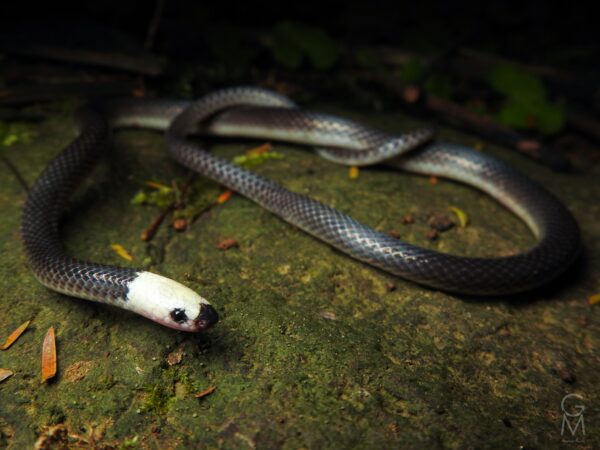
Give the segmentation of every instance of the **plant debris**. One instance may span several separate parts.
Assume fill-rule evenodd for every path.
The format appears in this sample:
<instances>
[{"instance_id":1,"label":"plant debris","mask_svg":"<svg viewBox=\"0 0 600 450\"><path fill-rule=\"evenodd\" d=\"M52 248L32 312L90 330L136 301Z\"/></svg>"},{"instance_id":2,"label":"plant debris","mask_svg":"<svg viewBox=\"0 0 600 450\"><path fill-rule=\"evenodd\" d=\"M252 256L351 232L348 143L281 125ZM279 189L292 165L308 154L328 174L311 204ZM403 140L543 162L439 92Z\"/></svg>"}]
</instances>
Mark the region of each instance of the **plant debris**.
<instances>
[{"instance_id":1,"label":"plant debris","mask_svg":"<svg viewBox=\"0 0 600 450\"><path fill-rule=\"evenodd\" d=\"M181 232L186 230L188 225L189 224L187 219L183 218L178 218L172 221L172 228L176 230Z\"/></svg>"},{"instance_id":2,"label":"plant debris","mask_svg":"<svg viewBox=\"0 0 600 450\"><path fill-rule=\"evenodd\" d=\"M14 374L13 372L8 369L0 368L0 382L2 382Z\"/></svg>"},{"instance_id":3,"label":"plant debris","mask_svg":"<svg viewBox=\"0 0 600 450\"><path fill-rule=\"evenodd\" d=\"M222 204L229 200L231 197L234 191L230 190L227 190L221 194L217 199L217 204Z\"/></svg>"},{"instance_id":4,"label":"plant debris","mask_svg":"<svg viewBox=\"0 0 600 450\"><path fill-rule=\"evenodd\" d=\"M599 303L600 303L600 294L595 294L588 297L587 302L589 305L593 305Z\"/></svg>"},{"instance_id":5,"label":"plant debris","mask_svg":"<svg viewBox=\"0 0 600 450\"><path fill-rule=\"evenodd\" d=\"M257 147L253 148L245 152L245 154L234 157L233 163L246 168L250 168L263 163L270 159L281 159L285 156L279 153L271 151L271 144L267 143Z\"/></svg>"},{"instance_id":6,"label":"plant debris","mask_svg":"<svg viewBox=\"0 0 600 450\"><path fill-rule=\"evenodd\" d=\"M434 241L438 239L439 237L439 233L436 229L432 229L426 233L426 238L431 241Z\"/></svg>"},{"instance_id":7,"label":"plant debris","mask_svg":"<svg viewBox=\"0 0 600 450\"><path fill-rule=\"evenodd\" d=\"M434 230L441 232L447 231L455 226L454 222L445 215L440 213L436 213L431 215L430 215L427 221L428 225Z\"/></svg>"},{"instance_id":8,"label":"plant debris","mask_svg":"<svg viewBox=\"0 0 600 450\"><path fill-rule=\"evenodd\" d=\"M177 198L178 194L177 189L155 181L147 181L144 184L153 190L149 192L145 190L139 190L131 200L131 204L136 205L155 205L162 208L166 207Z\"/></svg>"},{"instance_id":9,"label":"plant debris","mask_svg":"<svg viewBox=\"0 0 600 450\"><path fill-rule=\"evenodd\" d=\"M349 172L348 175L350 179L357 179L359 176L360 171L359 167L355 166L353 166L349 168Z\"/></svg>"},{"instance_id":10,"label":"plant debris","mask_svg":"<svg viewBox=\"0 0 600 450\"><path fill-rule=\"evenodd\" d=\"M217 387L215 386L211 387L210 387L203 391L195 394L195 397L198 398L202 398L207 396L211 394L215 391Z\"/></svg>"},{"instance_id":11,"label":"plant debris","mask_svg":"<svg viewBox=\"0 0 600 450\"><path fill-rule=\"evenodd\" d=\"M42 350L42 359L41 382L43 383L52 378L56 375L57 367L55 333L54 329L51 325L44 339Z\"/></svg>"},{"instance_id":12,"label":"plant debris","mask_svg":"<svg viewBox=\"0 0 600 450\"><path fill-rule=\"evenodd\" d=\"M168 365L171 366L181 363L183 357L185 353L184 350L184 346L182 343L178 348L167 355L166 360Z\"/></svg>"},{"instance_id":13,"label":"plant debris","mask_svg":"<svg viewBox=\"0 0 600 450\"><path fill-rule=\"evenodd\" d=\"M460 227L463 228L467 226L469 222L469 218L465 211L457 207L452 206L448 209L455 214L458 220L459 224Z\"/></svg>"},{"instance_id":14,"label":"plant debris","mask_svg":"<svg viewBox=\"0 0 600 450\"><path fill-rule=\"evenodd\" d=\"M75 382L83 380L87 374L93 366L93 361L78 361L66 368L64 375L64 380L70 382Z\"/></svg>"},{"instance_id":15,"label":"plant debris","mask_svg":"<svg viewBox=\"0 0 600 450\"><path fill-rule=\"evenodd\" d=\"M159 215L155 218L147 229L143 231L140 237L143 241L148 241L152 239L159 227L168 215L174 210L183 208L184 202L183 200L186 194L195 178L195 173L191 173L184 185L179 189L177 183L173 181L173 188L169 187L161 183L150 181L146 182L146 185L158 190L159 195L155 197L152 196L153 193L147 194L143 191L138 192L132 201L133 204L154 204L164 208ZM184 228L179 228L173 223L175 230L182 231L187 228L188 220ZM190 215L182 218L187 219L194 217ZM176 220L182 217L175 217ZM182 211L183 216L186 211ZM179 223L180 227L184 223Z\"/></svg>"},{"instance_id":16,"label":"plant debris","mask_svg":"<svg viewBox=\"0 0 600 450\"><path fill-rule=\"evenodd\" d=\"M10 335L2 346L0 346L0 350L5 350L9 348L21 335L27 328L30 323L30 319L22 324L10 334Z\"/></svg>"},{"instance_id":17,"label":"plant debris","mask_svg":"<svg viewBox=\"0 0 600 450\"><path fill-rule=\"evenodd\" d=\"M415 221L415 219L413 215L411 214L406 214L402 219L402 223L406 225L407 224L413 224Z\"/></svg>"},{"instance_id":18,"label":"plant debris","mask_svg":"<svg viewBox=\"0 0 600 450\"><path fill-rule=\"evenodd\" d=\"M120 257L128 261L133 261L133 257L122 245L118 244L112 244L111 247Z\"/></svg>"},{"instance_id":19,"label":"plant debris","mask_svg":"<svg viewBox=\"0 0 600 450\"><path fill-rule=\"evenodd\" d=\"M227 250L234 247L238 247L239 245L237 241L235 239L229 238L230 239L225 239L221 241L217 244L217 247L221 250Z\"/></svg>"},{"instance_id":20,"label":"plant debris","mask_svg":"<svg viewBox=\"0 0 600 450\"><path fill-rule=\"evenodd\" d=\"M398 239L401 237L400 233L393 229L390 229L387 234L392 237Z\"/></svg>"},{"instance_id":21,"label":"plant debris","mask_svg":"<svg viewBox=\"0 0 600 450\"><path fill-rule=\"evenodd\" d=\"M35 450L48 450L60 448L67 448L68 440L68 430L64 424L60 423L60 424L48 427L42 431L34 446Z\"/></svg>"}]
</instances>

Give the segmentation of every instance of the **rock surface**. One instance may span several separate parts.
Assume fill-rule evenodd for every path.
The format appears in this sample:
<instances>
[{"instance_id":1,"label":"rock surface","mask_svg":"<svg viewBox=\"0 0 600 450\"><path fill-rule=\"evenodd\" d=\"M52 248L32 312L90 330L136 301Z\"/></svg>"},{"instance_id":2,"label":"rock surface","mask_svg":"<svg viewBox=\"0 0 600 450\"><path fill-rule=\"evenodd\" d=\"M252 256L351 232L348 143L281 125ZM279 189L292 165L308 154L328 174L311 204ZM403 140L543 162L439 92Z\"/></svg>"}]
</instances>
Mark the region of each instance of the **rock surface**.
<instances>
[{"instance_id":1,"label":"rock surface","mask_svg":"<svg viewBox=\"0 0 600 450\"><path fill-rule=\"evenodd\" d=\"M38 438L46 444L95 444L97 448L343 448L554 448L572 437L568 431L561 437L561 399L571 392L584 397L586 435L577 448L600 447L600 417L594 405L600 391L600 321L586 298L600 292L600 164L590 164L577 174L560 175L504 150L486 146L485 150L519 167L562 199L574 213L581 226L585 252L578 264L557 282L541 290L514 298L463 298L423 288L353 260L291 226L239 195L201 214L182 234L164 224L150 244L138 237L160 211L154 207L133 206L129 202L145 180L185 180L188 172L169 160L160 134L143 131L118 132L113 153L77 193L63 227L66 246L74 255L99 262L145 268L181 281L210 300L220 313L220 323L203 336L172 331L124 311L56 294L38 284L27 268L19 233L19 218L26 194L6 166L0 163L0 341L25 320L33 320L29 328L11 348L0 353L0 366L16 373L0 384L0 448L31 448ZM268 161L253 170L333 206L382 231L393 231L412 243L456 254L487 256L508 254L533 244L533 238L521 222L485 195L455 183L371 168L361 170L358 179L349 179L347 168L333 165L298 147L278 145L273 148L286 157ZM33 128L33 141L3 150L30 184L48 161L72 139L71 105L45 105L40 111L52 118ZM448 211L453 205L467 212L471 225L445 231L434 241L427 238L427 216ZM57 330L59 375L47 384L40 384L41 342L50 325ZM387 114L365 117L353 117L398 132L417 125L405 116ZM192 196L220 195L222 188L197 177L192 186ZM251 147L252 143L217 145L213 151L230 159ZM442 129L443 138L473 146L475 139ZM135 257L130 264L110 249L117 242ZM224 251L217 245L226 238L238 244ZM199 399L194 395L212 387L217 390ZM415 223L402 224L407 213L415 217Z\"/></svg>"}]
</instances>

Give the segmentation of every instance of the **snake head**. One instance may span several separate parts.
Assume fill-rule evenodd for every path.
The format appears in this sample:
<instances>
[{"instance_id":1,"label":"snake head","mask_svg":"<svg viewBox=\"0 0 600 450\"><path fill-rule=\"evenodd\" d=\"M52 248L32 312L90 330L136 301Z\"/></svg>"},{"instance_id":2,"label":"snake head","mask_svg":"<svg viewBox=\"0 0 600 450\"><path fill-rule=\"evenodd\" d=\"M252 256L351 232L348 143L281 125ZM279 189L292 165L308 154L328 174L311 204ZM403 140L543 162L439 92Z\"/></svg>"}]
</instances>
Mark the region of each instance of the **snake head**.
<instances>
[{"instance_id":1,"label":"snake head","mask_svg":"<svg viewBox=\"0 0 600 450\"><path fill-rule=\"evenodd\" d=\"M150 272L139 272L137 277L130 283L124 307L132 311L168 327L182 331L197 332L206 330L218 321L218 314L209 302L192 290L173 280Z\"/></svg>"}]
</instances>

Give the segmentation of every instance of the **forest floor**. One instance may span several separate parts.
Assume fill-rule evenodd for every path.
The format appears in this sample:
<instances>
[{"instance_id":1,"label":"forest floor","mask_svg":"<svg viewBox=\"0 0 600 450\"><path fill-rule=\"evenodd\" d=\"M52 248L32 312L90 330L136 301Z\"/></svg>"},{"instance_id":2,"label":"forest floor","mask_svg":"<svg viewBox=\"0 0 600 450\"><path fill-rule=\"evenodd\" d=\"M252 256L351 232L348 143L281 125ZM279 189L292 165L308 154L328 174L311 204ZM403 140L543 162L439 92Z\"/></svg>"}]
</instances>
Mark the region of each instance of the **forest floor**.
<instances>
[{"instance_id":1,"label":"forest floor","mask_svg":"<svg viewBox=\"0 0 600 450\"><path fill-rule=\"evenodd\" d=\"M8 168L0 163L0 341L25 320L33 321L23 336L8 350L0 352L0 366L15 373L0 384L0 448L31 448L38 438L41 448L73 447L114 448L387 448L591 448L600 448L600 415L594 403L600 395L600 321L587 299L600 291L600 161L587 154L574 155L576 173L557 174L515 153L485 144L482 149L512 164L558 196L573 212L582 230L584 253L575 266L551 286L513 298L465 298L422 287L356 261L290 225L239 195L207 209L182 233L164 224L148 244L139 237L160 211L154 206L132 205L131 200L148 179L169 185L173 179L183 182L189 173L167 157L162 134L138 130L117 132L110 162L104 161L74 198L63 228L66 248L78 257L104 263L144 268L183 282L209 300L219 312L220 322L205 334L188 334L164 328L146 319L117 309L60 295L40 286L28 269L19 231L19 218L27 194ZM357 179L350 178L348 168L329 163L300 147L277 144L272 149L284 155L252 169L295 191L310 195L379 230L397 232L404 240L441 251L474 256L506 255L532 245L535 239L520 221L487 196L456 183L374 168L362 169ZM52 103L32 109L51 118L31 127L32 141L15 145L5 152L30 185L51 158L73 139L72 103ZM407 116L391 113L364 115L341 110L342 104L321 107L398 133L419 125ZM428 239L427 215L439 213L451 216L450 205L467 212L471 223L442 233L436 241ZM57 329L58 373L54 379L40 384L41 343L49 327ZM583 403L586 435L561 430L564 416L560 401L571 392L582 396L565 401L568 411ZM190 188L191 199L217 198L224 189L197 176ZM213 152L230 159L261 143L215 144ZM441 128L443 139L472 146L479 142L474 137ZM135 259L130 263L111 250L111 244L121 244ZM224 251L217 244L231 238L238 244ZM402 224L406 214L414 215L415 224ZM213 392L198 399L194 395L214 386Z\"/></svg>"}]
</instances>

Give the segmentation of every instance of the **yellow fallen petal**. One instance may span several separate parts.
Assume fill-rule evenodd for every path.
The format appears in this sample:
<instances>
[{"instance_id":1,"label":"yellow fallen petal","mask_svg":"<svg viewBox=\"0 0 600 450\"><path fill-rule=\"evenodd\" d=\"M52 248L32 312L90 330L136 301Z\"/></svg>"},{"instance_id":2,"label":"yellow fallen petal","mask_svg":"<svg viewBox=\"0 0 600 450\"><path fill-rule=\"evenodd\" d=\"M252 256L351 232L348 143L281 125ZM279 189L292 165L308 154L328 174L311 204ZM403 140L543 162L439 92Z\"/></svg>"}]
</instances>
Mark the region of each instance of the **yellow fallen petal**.
<instances>
[{"instance_id":1,"label":"yellow fallen petal","mask_svg":"<svg viewBox=\"0 0 600 450\"><path fill-rule=\"evenodd\" d=\"M596 294L590 296L587 301L589 305L594 305L592 304L600 303L600 294Z\"/></svg>"},{"instance_id":2,"label":"yellow fallen petal","mask_svg":"<svg viewBox=\"0 0 600 450\"><path fill-rule=\"evenodd\" d=\"M26 329L30 323L29 319L28 321L25 322L12 332L5 342L1 347L0 345L0 350L5 350L9 348L18 338Z\"/></svg>"},{"instance_id":3,"label":"yellow fallen petal","mask_svg":"<svg viewBox=\"0 0 600 450\"><path fill-rule=\"evenodd\" d=\"M124 259L129 261L133 261L133 257L124 247L119 244L112 244L111 247L118 255Z\"/></svg>"},{"instance_id":4,"label":"yellow fallen petal","mask_svg":"<svg viewBox=\"0 0 600 450\"><path fill-rule=\"evenodd\" d=\"M469 218L465 211L462 210L457 207L451 206L453 207L449 207L449 210L454 213L457 217L459 222L459 226L463 228L467 226L469 222Z\"/></svg>"},{"instance_id":5,"label":"yellow fallen petal","mask_svg":"<svg viewBox=\"0 0 600 450\"><path fill-rule=\"evenodd\" d=\"M56 375L57 360L56 359L56 353L55 332L53 327L50 327L43 341L42 356L42 362L41 379L42 383L52 378Z\"/></svg>"},{"instance_id":6,"label":"yellow fallen petal","mask_svg":"<svg viewBox=\"0 0 600 450\"><path fill-rule=\"evenodd\" d=\"M0 382L1 382L13 375L13 372L7 369L1 368L0 369Z\"/></svg>"},{"instance_id":7,"label":"yellow fallen petal","mask_svg":"<svg viewBox=\"0 0 600 450\"><path fill-rule=\"evenodd\" d=\"M349 178L352 179L357 179L360 171L358 167L354 166L353 166L349 168Z\"/></svg>"}]
</instances>

